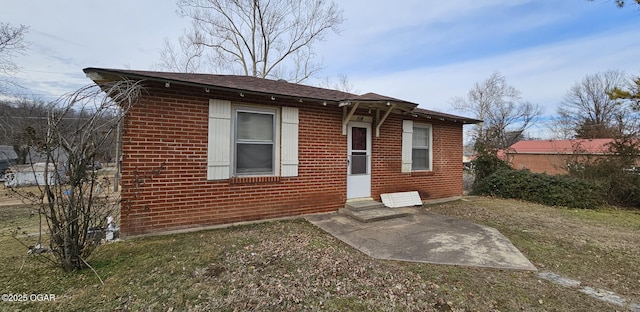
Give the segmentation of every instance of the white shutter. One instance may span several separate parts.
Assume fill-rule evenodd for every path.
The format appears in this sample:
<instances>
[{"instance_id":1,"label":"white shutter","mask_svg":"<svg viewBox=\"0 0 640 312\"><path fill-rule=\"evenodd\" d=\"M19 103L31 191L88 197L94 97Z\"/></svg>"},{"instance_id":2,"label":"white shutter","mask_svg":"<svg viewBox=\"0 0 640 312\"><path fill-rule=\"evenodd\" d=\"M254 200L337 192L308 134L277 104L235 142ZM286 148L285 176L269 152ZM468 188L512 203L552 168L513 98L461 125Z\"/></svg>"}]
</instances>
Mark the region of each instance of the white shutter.
<instances>
[{"instance_id":1,"label":"white shutter","mask_svg":"<svg viewBox=\"0 0 640 312\"><path fill-rule=\"evenodd\" d=\"M298 108L292 107L282 107L282 125L281 148L282 152L281 169L281 176L286 177L298 176L298 141L299 115Z\"/></svg>"},{"instance_id":2,"label":"white shutter","mask_svg":"<svg viewBox=\"0 0 640 312\"><path fill-rule=\"evenodd\" d=\"M413 120L403 120L402 146L402 166L401 173L410 173L412 170L412 146L413 124Z\"/></svg>"},{"instance_id":3,"label":"white shutter","mask_svg":"<svg viewBox=\"0 0 640 312\"><path fill-rule=\"evenodd\" d=\"M207 169L207 180L220 180L230 178L230 168L231 164L230 160L231 152L231 105L230 101L211 99L209 103L208 142Z\"/></svg>"}]
</instances>

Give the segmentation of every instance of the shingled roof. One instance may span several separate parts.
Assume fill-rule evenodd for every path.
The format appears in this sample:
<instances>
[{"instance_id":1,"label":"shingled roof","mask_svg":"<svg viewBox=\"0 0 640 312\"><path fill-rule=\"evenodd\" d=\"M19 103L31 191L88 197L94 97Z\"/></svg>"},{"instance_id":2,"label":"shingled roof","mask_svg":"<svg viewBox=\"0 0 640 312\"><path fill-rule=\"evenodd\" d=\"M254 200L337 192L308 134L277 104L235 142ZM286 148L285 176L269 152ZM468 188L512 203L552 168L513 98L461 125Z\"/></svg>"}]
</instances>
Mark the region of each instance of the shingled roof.
<instances>
[{"instance_id":1,"label":"shingled roof","mask_svg":"<svg viewBox=\"0 0 640 312\"><path fill-rule=\"evenodd\" d=\"M292 83L282 80L276 80L260 78L249 76L188 73L162 72L133 70L90 68L85 68L83 71L87 74L94 72L106 75L115 75L135 79L161 80L167 82L184 83L212 87L217 87L229 90L262 93L327 101L340 101L352 98L357 98L357 95L340 91L315 87Z\"/></svg>"},{"instance_id":2,"label":"shingled roof","mask_svg":"<svg viewBox=\"0 0 640 312\"><path fill-rule=\"evenodd\" d=\"M386 102L399 104L407 110L417 115L424 115L429 118L433 116L442 120L446 120L465 123L477 123L482 121L464 117L421 109L417 109L418 104L407 101L373 93L358 95L351 93L288 82L284 80L275 80L248 76L166 72L116 69L98 68L90 67L83 70L87 76L96 82L127 78L136 80L140 79L203 87L227 91L248 92L271 95L278 97L286 97L307 100L338 103L343 102L378 103Z\"/></svg>"}]
</instances>

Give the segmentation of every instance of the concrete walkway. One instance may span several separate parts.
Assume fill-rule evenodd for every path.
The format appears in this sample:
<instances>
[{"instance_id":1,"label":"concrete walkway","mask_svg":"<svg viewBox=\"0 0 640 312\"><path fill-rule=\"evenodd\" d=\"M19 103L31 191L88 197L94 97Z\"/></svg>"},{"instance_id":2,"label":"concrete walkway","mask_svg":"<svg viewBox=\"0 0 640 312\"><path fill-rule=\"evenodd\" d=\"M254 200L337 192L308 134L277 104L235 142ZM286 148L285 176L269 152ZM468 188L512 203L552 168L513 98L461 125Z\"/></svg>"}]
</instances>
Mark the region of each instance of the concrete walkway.
<instances>
[{"instance_id":1,"label":"concrete walkway","mask_svg":"<svg viewBox=\"0 0 640 312\"><path fill-rule=\"evenodd\" d=\"M410 214L404 217L367 223L361 223L345 216L334 213L306 216L308 221L355 248L372 257L380 259L455 265L487 267L502 269L531 270L537 270L519 251L510 241L493 228L429 212L421 208L401 208L409 210Z\"/></svg>"}]
</instances>

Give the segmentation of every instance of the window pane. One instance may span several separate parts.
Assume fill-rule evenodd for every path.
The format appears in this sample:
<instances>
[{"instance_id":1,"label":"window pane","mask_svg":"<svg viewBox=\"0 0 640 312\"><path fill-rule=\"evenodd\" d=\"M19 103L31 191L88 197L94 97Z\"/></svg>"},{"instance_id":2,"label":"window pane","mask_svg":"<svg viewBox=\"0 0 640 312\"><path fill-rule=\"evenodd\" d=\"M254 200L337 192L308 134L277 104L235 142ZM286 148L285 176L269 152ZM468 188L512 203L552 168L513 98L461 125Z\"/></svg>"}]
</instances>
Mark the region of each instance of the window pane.
<instances>
[{"instance_id":1,"label":"window pane","mask_svg":"<svg viewBox=\"0 0 640 312\"><path fill-rule=\"evenodd\" d=\"M273 141L274 115L261 113L239 112L237 114L237 140L248 140Z\"/></svg>"},{"instance_id":2,"label":"window pane","mask_svg":"<svg viewBox=\"0 0 640 312\"><path fill-rule=\"evenodd\" d=\"M367 172L367 166L368 160L367 162L368 157L365 152L354 152L351 157L350 164L351 169L351 173L352 175L357 174L366 174Z\"/></svg>"},{"instance_id":3,"label":"window pane","mask_svg":"<svg viewBox=\"0 0 640 312\"><path fill-rule=\"evenodd\" d=\"M236 162L236 172L241 174L244 173L273 173L273 144L249 144L237 143Z\"/></svg>"},{"instance_id":4,"label":"window pane","mask_svg":"<svg viewBox=\"0 0 640 312\"><path fill-rule=\"evenodd\" d=\"M415 147L412 151L412 169L415 170L430 170L429 165L429 150L427 149L415 149Z\"/></svg>"},{"instance_id":5,"label":"window pane","mask_svg":"<svg viewBox=\"0 0 640 312\"><path fill-rule=\"evenodd\" d=\"M416 147L428 147L429 145L429 128L424 128L418 127L413 129L413 136L412 134L413 142L413 146Z\"/></svg>"},{"instance_id":6,"label":"window pane","mask_svg":"<svg viewBox=\"0 0 640 312\"><path fill-rule=\"evenodd\" d=\"M351 149L354 150L367 150L367 128L352 127L352 144Z\"/></svg>"}]
</instances>

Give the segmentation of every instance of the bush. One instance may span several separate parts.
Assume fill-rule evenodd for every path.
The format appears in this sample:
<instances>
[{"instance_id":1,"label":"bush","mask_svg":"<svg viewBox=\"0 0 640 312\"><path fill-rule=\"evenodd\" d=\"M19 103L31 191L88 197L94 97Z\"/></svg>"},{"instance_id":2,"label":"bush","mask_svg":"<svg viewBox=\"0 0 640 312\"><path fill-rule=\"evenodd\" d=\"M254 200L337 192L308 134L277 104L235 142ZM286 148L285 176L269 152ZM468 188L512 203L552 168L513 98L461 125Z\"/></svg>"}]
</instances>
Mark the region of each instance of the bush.
<instances>
[{"instance_id":1,"label":"bush","mask_svg":"<svg viewBox=\"0 0 640 312\"><path fill-rule=\"evenodd\" d=\"M602 185L606 193L606 199L609 204L633 208L640 208L640 171L638 167L640 156L640 140L630 137L622 137L609 144L609 149L607 157L598 158L592 161L577 162L571 165L570 175L576 177L595 183Z\"/></svg>"},{"instance_id":2,"label":"bush","mask_svg":"<svg viewBox=\"0 0 640 312\"><path fill-rule=\"evenodd\" d=\"M551 206L564 206L572 208L584 208L591 209L596 208L604 202L604 189L601 185L583 180L564 176L554 176L532 173L527 170L516 170L509 168L500 168L490 175L476 183L474 187L473 194L480 195L485 195L517 199L538 203Z\"/></svg>"},{"instance_id":3,"label":"bush","mask_svg":"<svg viewBox=\"0 0 640 312\"><path fill-rule=\"evenodd\" d=\"M640 174L634 171L635 172L625 172L614 177L608 181L608 196L610 204L618 205L630 208L640 208Z\"/></svg>"},{"instance_id":4,"label":"bush","mask_svg":"<svg viewBox=\"0 0 640 312\"><path fill-rule=\"evenodd\" d=\"M476 146L477 157L472 161L472 166L475 178L474 183L474 187L484 179L492 174L497 171L502 169L506 170L511 168L508 163L504 161L497 156L497 151L490 149L485 149L482 145L477 143Z\"/></svg>"}]
</instances>

